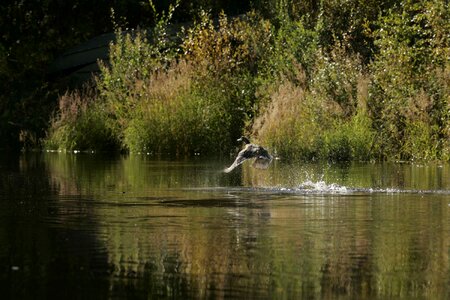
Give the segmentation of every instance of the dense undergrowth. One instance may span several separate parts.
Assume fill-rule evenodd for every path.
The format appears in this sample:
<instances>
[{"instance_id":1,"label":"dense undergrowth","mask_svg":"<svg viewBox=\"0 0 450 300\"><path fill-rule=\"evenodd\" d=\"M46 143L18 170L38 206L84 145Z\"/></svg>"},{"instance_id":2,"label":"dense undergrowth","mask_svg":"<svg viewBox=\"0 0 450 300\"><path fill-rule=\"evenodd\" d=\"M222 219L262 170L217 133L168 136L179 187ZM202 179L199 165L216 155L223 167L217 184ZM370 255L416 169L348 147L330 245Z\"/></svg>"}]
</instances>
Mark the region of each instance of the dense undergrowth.
<instances>
[{"instance_id":1,"label":"dense undergrowth","mask_svg":"<svg viewBox=\"0 0 450 300\"><path fill-rule=\"evenodd\" d=\"M235 147L235 138L246 133L276 154L286 158L348 160L398 159L403 160L450 160L450 25L447 17L450 12L446 1L392 1L380 5L370 2L329 0L313 8L296 1L255 1L265 5L265 10L253 11L237 18L229 18L222 13L216 20L203 11L193 26L180 33L181 43L169 37L166 31L174 8L161 15L156 27L151 33L141 30L125 33L118 29L116 42L110 46L109 63L101 63L101 71L92 87L65 94L53 119L45 143L46 148L88 150L120 149L133 152L166 153L182 155L227 153Z\"/></svg>"}]
</instances>

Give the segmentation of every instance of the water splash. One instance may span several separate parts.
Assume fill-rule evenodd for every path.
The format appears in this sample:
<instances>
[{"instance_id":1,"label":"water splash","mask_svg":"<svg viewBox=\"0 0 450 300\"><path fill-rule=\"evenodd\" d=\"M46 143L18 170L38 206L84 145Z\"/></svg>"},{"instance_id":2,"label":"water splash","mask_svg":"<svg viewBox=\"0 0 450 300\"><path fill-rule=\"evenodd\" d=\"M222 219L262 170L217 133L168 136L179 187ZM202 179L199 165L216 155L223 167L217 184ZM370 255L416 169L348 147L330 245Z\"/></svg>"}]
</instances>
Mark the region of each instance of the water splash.
<instances>
[{"instance_id":1,"label":"water splash","mask_svg":"<svg viewBox=\"0 0 450 300\"><path fill-rule=\"evenodd\" d=\"M346 186L342 186L334 183L328 184L324 181L321 180L316 182L309 180L308 180L299 185L300 186L296 189L302 191L308 191L320 193L342 194L345 194L351 192Z\"/></svg>"}]
</instances>

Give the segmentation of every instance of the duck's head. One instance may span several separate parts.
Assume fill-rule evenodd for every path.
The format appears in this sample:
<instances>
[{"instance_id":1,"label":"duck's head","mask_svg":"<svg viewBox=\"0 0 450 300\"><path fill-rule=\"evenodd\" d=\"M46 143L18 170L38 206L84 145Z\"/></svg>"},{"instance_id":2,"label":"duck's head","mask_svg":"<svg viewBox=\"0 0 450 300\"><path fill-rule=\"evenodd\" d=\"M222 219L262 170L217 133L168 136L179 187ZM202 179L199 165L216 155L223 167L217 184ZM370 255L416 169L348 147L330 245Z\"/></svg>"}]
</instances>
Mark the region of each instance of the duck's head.
<instances>
[{"instance_id":1,"label":"duck's head","mask_svg":"<svg viewBox=\"0 0 450 300\"><path fill-rule=\"evenodd\" d=\"M242 136L238 139L236 140L239 142L244 142L246 144L250 144L250 142L248 138L244 136Z\"/></svg>"}]
</instances>

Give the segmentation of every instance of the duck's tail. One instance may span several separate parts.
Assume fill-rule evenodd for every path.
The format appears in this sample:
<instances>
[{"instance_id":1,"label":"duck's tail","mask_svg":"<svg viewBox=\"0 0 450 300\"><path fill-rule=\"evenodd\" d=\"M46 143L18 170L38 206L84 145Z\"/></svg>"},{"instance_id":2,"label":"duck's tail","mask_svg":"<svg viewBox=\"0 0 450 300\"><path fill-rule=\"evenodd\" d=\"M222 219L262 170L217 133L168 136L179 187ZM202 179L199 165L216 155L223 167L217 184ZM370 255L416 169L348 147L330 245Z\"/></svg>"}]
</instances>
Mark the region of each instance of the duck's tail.
<instances>
[{"instance_id":1,"label":"duck's tail","mask_svg":"<svg viewBox=\"0 0 450 300\"><path fill-rule=\"evenodd\" d=\"M233 170L238 166L238 165L234 163L229 167L224 169L223 172L225 173L229 173Z\"/></svg>"}]
</instances>

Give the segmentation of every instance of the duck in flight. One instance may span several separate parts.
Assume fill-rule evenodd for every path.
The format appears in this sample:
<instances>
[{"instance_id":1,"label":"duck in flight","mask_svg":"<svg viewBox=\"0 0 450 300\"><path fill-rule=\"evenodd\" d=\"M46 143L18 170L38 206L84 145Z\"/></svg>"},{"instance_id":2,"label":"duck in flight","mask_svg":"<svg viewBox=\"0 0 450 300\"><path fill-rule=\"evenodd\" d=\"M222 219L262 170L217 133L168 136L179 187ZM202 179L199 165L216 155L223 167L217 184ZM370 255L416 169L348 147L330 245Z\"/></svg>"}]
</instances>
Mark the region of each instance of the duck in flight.
<instances>
[{"instance_id":1,"label":"duck in flight","mask_svg":"<svg viewBox=\"0 0 450 300\"><path fill-rule=\"evenodd\" d=\"M244 142L245 146L238 154L235 160L232 165L224 170L225 174L230 172L245 161L249 159L255 158L254 162L252 163L252 167L260 169L267 169L272 160L272 157L265 148L261 147L261 146L250 143L249 139L243 136L236 141L240 142Z\"/></svg>"}]
</instances>

